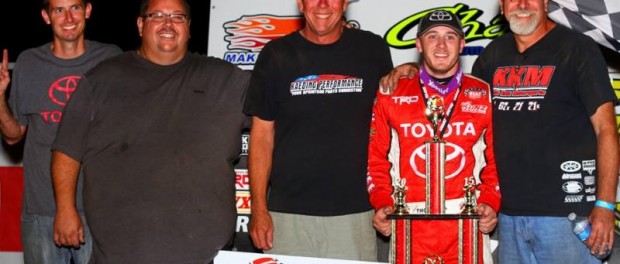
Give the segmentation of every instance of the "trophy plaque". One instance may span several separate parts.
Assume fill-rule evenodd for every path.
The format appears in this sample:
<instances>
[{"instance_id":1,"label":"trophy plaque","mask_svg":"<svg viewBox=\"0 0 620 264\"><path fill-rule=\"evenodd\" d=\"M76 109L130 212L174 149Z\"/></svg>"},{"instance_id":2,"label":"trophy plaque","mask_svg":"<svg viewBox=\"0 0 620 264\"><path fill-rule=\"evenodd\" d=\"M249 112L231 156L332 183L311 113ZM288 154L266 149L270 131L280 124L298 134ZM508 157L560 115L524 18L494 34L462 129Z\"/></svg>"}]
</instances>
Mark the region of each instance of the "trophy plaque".
<instances>
[{"instance_id":1,"label":"trophy plaque","mask_svg":"<svg viewBox=\"0 0 620 264\"><path fill-rule=\"evenodd\" d=\"M463 187L463 203L459 214L446 214L445 197L445 149L446 143L442 138L441 125L446 126L443 97L434 95L428 98L427 107L424 114L431 123L433 130L432 138L424 143L426 163L425 201L424 214L409 214L406 207L405 192L406 188L404 178L400 181L399 185L395 185L394 197L395 201L395 213L386 217L392 220L389 262L399 264L412 264L414 259L422 260L422 264L443 264L448 263L445 256L440 255L446 253L429 252L421 256L414 256L413 242L416 238L416 222L435 220L456 222L454 235L458 241L458 247L455 249L459 264L482 264L482 234L478 229L479 216L476 212L476 183L474 177L468 177Z\"/></svg>"}]
</instances>

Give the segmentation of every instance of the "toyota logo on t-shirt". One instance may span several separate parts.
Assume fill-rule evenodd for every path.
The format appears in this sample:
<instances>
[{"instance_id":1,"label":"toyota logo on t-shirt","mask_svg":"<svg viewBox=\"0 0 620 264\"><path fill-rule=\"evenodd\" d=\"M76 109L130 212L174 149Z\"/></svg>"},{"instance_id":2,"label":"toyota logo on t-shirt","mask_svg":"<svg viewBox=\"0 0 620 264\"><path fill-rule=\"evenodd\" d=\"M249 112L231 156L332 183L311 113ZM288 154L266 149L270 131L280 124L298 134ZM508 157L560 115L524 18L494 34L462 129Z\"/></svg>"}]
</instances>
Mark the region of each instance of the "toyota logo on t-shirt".
<instances>
[{"instance_id":1,"label":"toyota logo on t-shirt","mask_svg":"<svg viewBox=\"0 0 620 264\"><path fill-rule=\"evenodd\" d=\"M68 102L70 98L72 93L76 90L78 81L82 78L77 75L72 75L70 76L66 76L59 79L52 84L49 89L48 94L50 99L55 103L61 106L65 106L67 102Z\"/></svg>"}]
</instances>

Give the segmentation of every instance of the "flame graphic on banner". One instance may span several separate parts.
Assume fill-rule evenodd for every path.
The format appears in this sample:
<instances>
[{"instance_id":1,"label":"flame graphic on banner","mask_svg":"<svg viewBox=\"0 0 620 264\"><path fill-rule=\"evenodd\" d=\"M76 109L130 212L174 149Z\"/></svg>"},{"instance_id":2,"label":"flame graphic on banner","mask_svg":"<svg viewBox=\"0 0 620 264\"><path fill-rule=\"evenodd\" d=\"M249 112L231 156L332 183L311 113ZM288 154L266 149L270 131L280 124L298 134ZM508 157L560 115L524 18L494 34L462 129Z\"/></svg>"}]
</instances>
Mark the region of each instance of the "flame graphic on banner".
<instances>
[{"instance_id":1,"label":"flame graphic on banner","mask_svg":"<svg viewBox=\"0 0 620 264\"><path fill-rule=\"evenodd\" d=\"M303 19L298 16L293 16L281 17L269 15L257 15L253 16L242 16L239 20L228 22L223 25L228 36L223 39L231 44L228 45L229 50L237 50L260 51L267 42L281 37L297 30L301 28L303 24Z\"/></svg>"}]
</instances>

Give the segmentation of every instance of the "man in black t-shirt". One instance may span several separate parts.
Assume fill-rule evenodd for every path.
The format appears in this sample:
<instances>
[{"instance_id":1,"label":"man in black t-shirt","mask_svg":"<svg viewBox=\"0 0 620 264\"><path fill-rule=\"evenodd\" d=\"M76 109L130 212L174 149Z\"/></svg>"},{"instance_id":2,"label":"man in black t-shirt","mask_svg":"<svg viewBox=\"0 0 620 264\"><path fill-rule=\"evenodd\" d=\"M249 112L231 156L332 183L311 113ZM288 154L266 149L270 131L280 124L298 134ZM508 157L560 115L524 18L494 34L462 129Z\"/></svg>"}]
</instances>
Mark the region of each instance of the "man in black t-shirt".
<instances>
[{"instance_id":1,"label":"man in black t-shirt","mask_svg":"<svg viewBox=\"0 0 620 264\"><path fill-rule=\"evenodd\" d=\"M500 7L509 22L512 32L492 41L475 62L472 73L489 82L493 88L495 148L499 176L502 189L502 205L499 218L499 263L521 263L534 259L539 263L601 263L591 253L600 254L612 248L614 236L613 223L620 152L614 114L614 103L616 99L610 84L605 62L597 45L589 38L555 23L547 18L547 1L506 1L500 1ZM572 212L589 217L592 222L592 229L589 239L585 241L587 248L572 234L570 223L565 216Z\"/></svg>"},{"instance_id":2,"label":"man in black t-shirt","mask_svg":"<svg viewBox=\"0 0 620 264\"><path fill-rule=\"evenodd\" d=\"M299 31L268 43L262 51L255 66L244 108L245 113L253 116L249 153L249 171L252 200L252 214L250 233L255 246L270 253L292 255L372 261L376 260L375 232L372 226L373 211L370 205L366 188L367 147L372 105L380 77L391 69L392 65L388 47L380 37L366 31L343 27L342 16L348 4L346 0L310 1L298 0L298 6L306 21L306 26ZM271 189L267 198L268 185Z\"/></svg>"}]
</instances>

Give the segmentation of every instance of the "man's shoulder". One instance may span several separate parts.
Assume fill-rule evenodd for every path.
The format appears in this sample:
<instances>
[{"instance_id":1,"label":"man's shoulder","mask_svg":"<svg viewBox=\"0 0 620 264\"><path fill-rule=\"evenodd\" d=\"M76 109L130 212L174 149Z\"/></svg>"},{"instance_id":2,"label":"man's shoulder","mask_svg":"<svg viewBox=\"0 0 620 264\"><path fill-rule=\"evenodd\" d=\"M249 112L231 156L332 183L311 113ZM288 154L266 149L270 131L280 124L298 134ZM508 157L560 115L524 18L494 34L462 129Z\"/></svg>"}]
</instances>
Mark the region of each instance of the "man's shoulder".
<instances>
[{"instance_id":1,"label":"man's shoulder","mask_svg":"<svg viewBox=\"0 0 620 264\"><path fill-rule=\"evenodd\" d=\"M114 54L116 55L122 53L122 50L116 45L107 43L97 42L99 41L86 40L86 43L85 41L87 51L91 52L100 53L98 52L105 53Z\"/></svg>"},{"instance_id":2,"label":"man's shoulder","mask_svg":"<svg viewBox=\"0 0 620 264\"><path fill-rule=\"evenodd\" d=\"M51 57L53 56L50 48L51 42L49 42L40 46L29 48L21 52L18 56L16 62L18 64L24 63L24 62L33 60L34 59L42 59L46 57Z\"/></svg>"},{"instance_id":3,"label":"man's shoulder","mask_svg":"<svg viewBox=\"0 0 620 264\"><path fill-rule=\"evenodd\" d=\"M564 46L568 46L579 47L584 48L584 44L586 49L597 46L596 42L590 37L574 30L559 24L556 24L553 30L556 34L553 34L554 42L560 43Z\"/></svg>"},{"instance_id":4,"label":"man's shoulder","mask_svg":"<svg viewBox=\"0 0 620 264\"><path fill-rule=\"evenodd\" d=\"M202 54L190 52L189 51L186 55L190 61L194 61L194 62L202 64L209 67L213 67L221 69L234 70L241 70L239 67L227 61L217 57L209 56Z\"/></svg>"},{"instance_id":5,"label":"man's shoulder","mask_svg":"<svg viewBox=\"0 0 620 264\"><path fill-rule=\"evenodd\" d=\"M110 56L104 59L97 63L94 67L87 71L85 75L92 77L98 74L105 74L109 73L118 74L126 72L128 67L131 68L132 63L131 62L134 58L133 51L129 51L127 52L122 52L116 56Z\"/></svg>"},{"instance_id":6,"label":"man's shoulder","mask_svg":"<svg viewBox=\"0 0 620 264\"><path fill-rule=\"evenodd\" d=\"M223 59L198 53L188 52L186 55L188 60L190 64L197 64L196 68L198 73L202 75L206 78L212 78L208 76L213 76L220 77L226 79L230 78L234 78L242 80L249 79L250 73L249 71L246 71L231 63Z\"/></svg>"},{"instance_id":7,"label":"man's shoulder","mask_svg":"<svg viewBox=\"0 0 620 264\"><path fill-rule=\"evenodd\" d=\"M489 84L485 81L479 78L469 74L463 74L463 82L465 86L474 86L487 89L487 90L491 88L490 87Z\"/></svg>"},{"instance_id":8,"label":"man's shoulder","mask_svg":"<svg viewBox=\"0 0 620 264\"><path fill-rule=\"evenodd\" d=\"M285 46L289 46L294 45L294 43L300 40L303 40L298 31L295 31L276 39L274 39L266 43L263 49L263 50L276 48L277 49L281 48Z\"/></svg>"},{"instance_id":9,"label":"man's shoulder","mask_svg":"<svg viewBox=\"0 0 620 264\"><path fill-rule=\"evenodd\" d=\"M351 38L351 40L357 44L368 44L383 45L387 45L383 38L380 36L370 31L368 31L361 29L345 29L346 35L347 36Z\"/></svg>"},{"instance_id":10,"label":"man's shoulder","mask_svg":"<svg viewBox=\"0 0 620 264\"><path fill-rule=\"evenodd\" d=\"M509 31L498 37L494 39L487 45L483 51L483 52L487 50L492 50L500 48L505 48L511 46L515 46L511 43L514 43L514 35L513 33Z\"/></svg>"}]
</instances>

